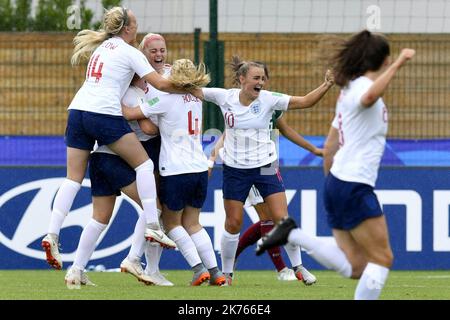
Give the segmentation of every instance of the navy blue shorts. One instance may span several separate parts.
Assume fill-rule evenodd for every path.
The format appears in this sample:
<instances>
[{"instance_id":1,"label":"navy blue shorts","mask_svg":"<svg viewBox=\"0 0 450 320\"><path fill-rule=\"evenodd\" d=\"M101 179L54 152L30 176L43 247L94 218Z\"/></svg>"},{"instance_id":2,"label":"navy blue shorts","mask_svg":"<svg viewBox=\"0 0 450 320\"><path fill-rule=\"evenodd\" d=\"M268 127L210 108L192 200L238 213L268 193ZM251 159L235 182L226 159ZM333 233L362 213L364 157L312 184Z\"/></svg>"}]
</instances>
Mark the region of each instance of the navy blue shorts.
<instances>
[{"instance_id":1,"label":"navy blue shorts","mask_svg":"<svg viewBox=\"0 0 450 320\"><path fill-rule=\"evenodd\" d=\"M270 164L263 167L248 169L241 169L230 167L224 164L223 177L223 199L236 200L245 203L247 197L252 186L255 185L262 197L265 198L270 195L280 192L284 192L285 188L278 167L274 167Z\"/></svg>"},{"instance_id":2,"label":"navy blue shorts","mask_svg":"<svg viewBox=\"0 0 450 320\"><path fill-rule=\"evenodd\" d=\"M69 111L67 125L65 135L66 146L84 150L92 150L96 140L100 146L103 145L108 145L118 140L126 134L133 132L128 123L122 116L114 116L72 109Z\"/></svg>"},{"instance_id":3,"label":"navy blue shorts","mask_svg":"<svg viewBox=\"0 0 450 320\"><path fill-rule=\"evenodd\" d=\"M383 213L373 187L369 185L361 183L341 181L329 173L325 181L324 203L327 214L327 218L329 226L335 229L350 230L354 228L366 219L374 217L381 216Z\"/></svg>"},{"instance_id":4,"label":"navy blue shorts","mask_svg":"<svg viewBox=\"0 0 450 320\"><path fill-rule=\"evenodd\" d=\"M160 176L160 199L161 203L166 205L171 211L178 211L184 209L187 205L196 208L202 208L206 198L208 181L208 174L206 170L205 172L183 174L167 176Z\"/></svg>"},{"instance_id":5,"label":"navy blue shorts","mask_svg":"<svg viewBox=\"0 0 450 320\"><path fill-rule=\"evenodd\" d=\"M89 174L91 182L91 192L92 196L108 196L115 195L119 196L121 193L120 189L129 185L136 180L136 174L134 169L132 168L123 160L119 156L105 153L95 152L90 155L89 164Z\"/></svg>"},{"instance_id":6,"label":"navy blue shorts","mask_svg":"<svg viewBox=\"0 0 450 320\"><path fill-rule=\"evenodd\" d=\"M154 165L155 170L158 170L159 166L159 159L161 144L161 136L159 135L146 141L141 141L142 144L147 153L152 161Z\"/></svg>"}]
</instances>

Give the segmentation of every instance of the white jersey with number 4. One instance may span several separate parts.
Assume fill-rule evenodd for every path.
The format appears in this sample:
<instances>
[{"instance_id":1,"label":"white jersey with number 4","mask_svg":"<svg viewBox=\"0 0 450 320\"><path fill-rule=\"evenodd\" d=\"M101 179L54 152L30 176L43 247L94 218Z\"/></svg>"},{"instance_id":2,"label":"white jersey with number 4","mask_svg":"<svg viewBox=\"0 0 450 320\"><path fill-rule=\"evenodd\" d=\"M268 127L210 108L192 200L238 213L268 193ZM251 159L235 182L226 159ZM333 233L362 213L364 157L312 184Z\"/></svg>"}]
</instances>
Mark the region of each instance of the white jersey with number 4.
<instances>
[{"instance_id":1,"label":"white jersey with number 4","mask_svg":"<svg viewBox=\"0 0 450 320\"><path fill-rule=\"evenodd\" d=\"M182 174L203 172L208 170L207 158L203 151L201 138L202 122L202 101L190 94L171 94L163 93L149 101L141 109L145 116L158 115L158 122L161 138L161 146L159 162L159 167L160 175L165 176Z\"/></svg>"},{"instance_id":2,"label":"white jersey with number 4","mask_svg":"<svg viewBox=\"0 0 450 320\"><path fill-rule=\"evenodd\" d=\"M226 134L224 144L224 163L230 167L246 169L261 167L271 163L277 159L277 155L275 145L271 138L270 121L275 110L287 110L290 98L290 96L274 92L262 90L257 98L248 106L244 106L240 103L239 98L240 89L203 88L204 100L212 102L220 107L225 120Z\"/></svg>"},{"instance_id":3,"label":"white jersey with number 4","mask_svg":"<svg viewBox=\"0 0 450 320\"><path fill-rule=\"evenodd\" d=\"M112 37L104 42L93 52L87 66L85 82L79 90L70 104L69 109L74 109L109 115L121 116L122 114L120 101L128 88L135 72L142 78L142 77L154 71L145 56L137 49L128 44L121 37Z\"/></svg>"},{"instance_id":4,"label":"white jersey with number 4","mask_svg":"<svg viewBox=\"0 0 450 320\"><path fill-rule=\"evenodd\" d=\"M371 107L364 107L361 103L362 96L366 93L373 83L369 78L362 76L350 82L347 88L342 90L336 106L336 114L332 124L339 132L339 143L340 147L336 154L330 171L337 178L344 181L363 183L374 187L376 180L381 159L384 151L388 126L387 109L381 97Z\"/></svg>"}]
</instances>

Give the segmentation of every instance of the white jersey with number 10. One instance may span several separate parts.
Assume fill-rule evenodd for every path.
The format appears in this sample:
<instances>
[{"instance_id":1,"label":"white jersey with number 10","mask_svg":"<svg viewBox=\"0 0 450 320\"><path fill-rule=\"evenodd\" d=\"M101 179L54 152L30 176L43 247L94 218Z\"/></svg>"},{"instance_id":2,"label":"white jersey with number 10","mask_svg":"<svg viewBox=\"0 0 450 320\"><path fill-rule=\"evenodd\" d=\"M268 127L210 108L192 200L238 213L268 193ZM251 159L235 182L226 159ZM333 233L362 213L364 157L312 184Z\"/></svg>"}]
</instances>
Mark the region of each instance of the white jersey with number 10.
<instances>
[{"instance_id":1,"label":"white jersey with number 10","mask_svg":"<svg viewBox=\"0 0 450 320\"><path fill-rule=\"evenodd\" d=\"M270 124L273 112L276 110L287 110L290 98L290 96L274 92L262 90L257 98L248 106L243 106L240 102L239 97L240 89L235 89L203 88L204 99L214 103L220 107L225 120L226 134L224 144L224 163L230 167L246 169L261 167L271 163L277 159L277 155L275 145L271 138Z\"/></svg>"}]
</instances>

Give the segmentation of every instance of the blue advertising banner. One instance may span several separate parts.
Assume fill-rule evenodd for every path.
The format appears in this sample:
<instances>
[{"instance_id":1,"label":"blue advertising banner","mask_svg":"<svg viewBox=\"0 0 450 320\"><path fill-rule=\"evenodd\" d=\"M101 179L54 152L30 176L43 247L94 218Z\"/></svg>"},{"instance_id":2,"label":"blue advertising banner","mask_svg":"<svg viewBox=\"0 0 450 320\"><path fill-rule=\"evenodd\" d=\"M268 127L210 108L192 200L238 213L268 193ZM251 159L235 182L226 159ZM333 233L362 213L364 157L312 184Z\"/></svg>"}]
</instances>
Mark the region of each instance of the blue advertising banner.
<instances>
[{"instance_id":1,"label":"blue advertising banner","mask_svg":"<svg viewBox=\"0 0 450 320\"><path fill-rule=\"evenodd\" d=\"M60 136L0 136L0 166L66 166L66 147L64 143L64 137ZM387 142L381 163L382 166L429 166L450 167L450 139L395 139L389 138ZM279 136L279 155L280 165L285 166L322 166L322 158L314 155L291 142L283 136ZM206 154L209 155L217 140L217 136L203 135L203 146ZM305 138L313 144L319 147L323 146L325 139L323 136L305 136Z\"/></svg>"},{"instance_id":2,"label":"blue advertising banner","mask_svg":"<svg viewBox=\"0 0 450 320\"><path fill-rule=\"evenodd\" d=\"M376 191L387 217L391 243L395 256L393 269L404 270L425 270L450 269L450 170L446 168L407 167L391 168L384 167L380 171ZM9 167L0 169L0 269L48 269L40 243L47 231L53 199L65 174L65 168L45 167ZM322 198L324 180L321 168L281 168L286 188L290 214L304 230L327 241L333 241L326 219ZM102 265L108 268L117 268L122 260L127 254L131 241L132 232L140 209L130 200L125 197L118 197L115 211L108 228L102 235L89 265ZM90 180L86 178L73 206L64 223L60 238L65 269L73 261L78 240L83 227L91 217ZM223 207L221 186L222 172L220 168L216 168L210 181L207 199L201 214L201 221L210 235L216 250L219 250L225 212ZM267 256L256 257L252 246L241 255L237 264L237 269L274 269ZM188 265L177 250L164 250L160 265L161 269L189 269ZM243 230L258 218L253 208L246 210ZM306 266L313 269L323 268L303 252L303 261ZM286 261L289 266L287 256L283 253Z\"/></svg>"}]
</instances>

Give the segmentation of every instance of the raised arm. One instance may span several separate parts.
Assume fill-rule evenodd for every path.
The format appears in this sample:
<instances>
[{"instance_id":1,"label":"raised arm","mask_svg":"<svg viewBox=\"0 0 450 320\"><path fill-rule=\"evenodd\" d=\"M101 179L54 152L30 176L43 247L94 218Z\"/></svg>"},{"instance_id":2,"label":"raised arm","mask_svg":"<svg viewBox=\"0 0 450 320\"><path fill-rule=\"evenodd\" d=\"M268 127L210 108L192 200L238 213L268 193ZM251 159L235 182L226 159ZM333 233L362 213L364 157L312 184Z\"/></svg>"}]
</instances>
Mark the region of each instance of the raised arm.
<instances>
[{"instance_id":1,"label":"raised arm","mask_svg":"<svg viewBox=\"0 0 450 320\"><path fill-rule=\"evenodd\" d=\"M324 174L327 176L329 172L332 165L333 160L334 156L338 150L339 148L339 134L338 129L337 129L332 126L331 126L324 146L323 153L323 166Z\"/></svg>"},{"instance_id":2,"label":"raised arm","mask_svg":"<svg viewBox=\"0 0 450 320\"><path fill-rule=\"evenodd\" d=\"M320 86L304 96L291 96L288 107L290 109L298 109L309 108L315 105L326 93L334 84L334 78L332 72L328 69L325 75L325 80Z\"/></svg>"},{"instance_id":3,"label":"raised arm","mask_svg":"<svg viewBox=\"0 0 450 320\"><path fill-rule=\"evenodd\" d=\"M288 124L284 117L280 117L276 122L276 126L280 131L286 138L294 143L299 146L318 156L323 156L323 149L318 148L309 142L300 135L291 127Z\"/></svg>"},{"instance_id":4,"label":"raised arm","mask_svg":"<svg viewBox=\"0 0 450 320\"><path fill-rule=\"evenodd\" d=\"M188 93L190 92L186 89L179 88L175 86L172 82L165 78L161 76L158 72L154 71L144 76L144 79L154 87L159 90L162 91L172 93L177 93L181 94L184 93Z\"/></svg>"},{"instance_id":5,"label":"raised arm","mask_svg":"<svg viewBox=\"0 0 450 320\"><path fill-rule=\"evenodd\" d=\"M391 64L374 82L369 89L361 98L361 104L366 107L372 106L384 93L390 82L393 78L396 73L401 67L404 63L411 59L415 54L415 50L406 48L402 50L399 56L394 63Z\"/></svg>"}]
</instances>

